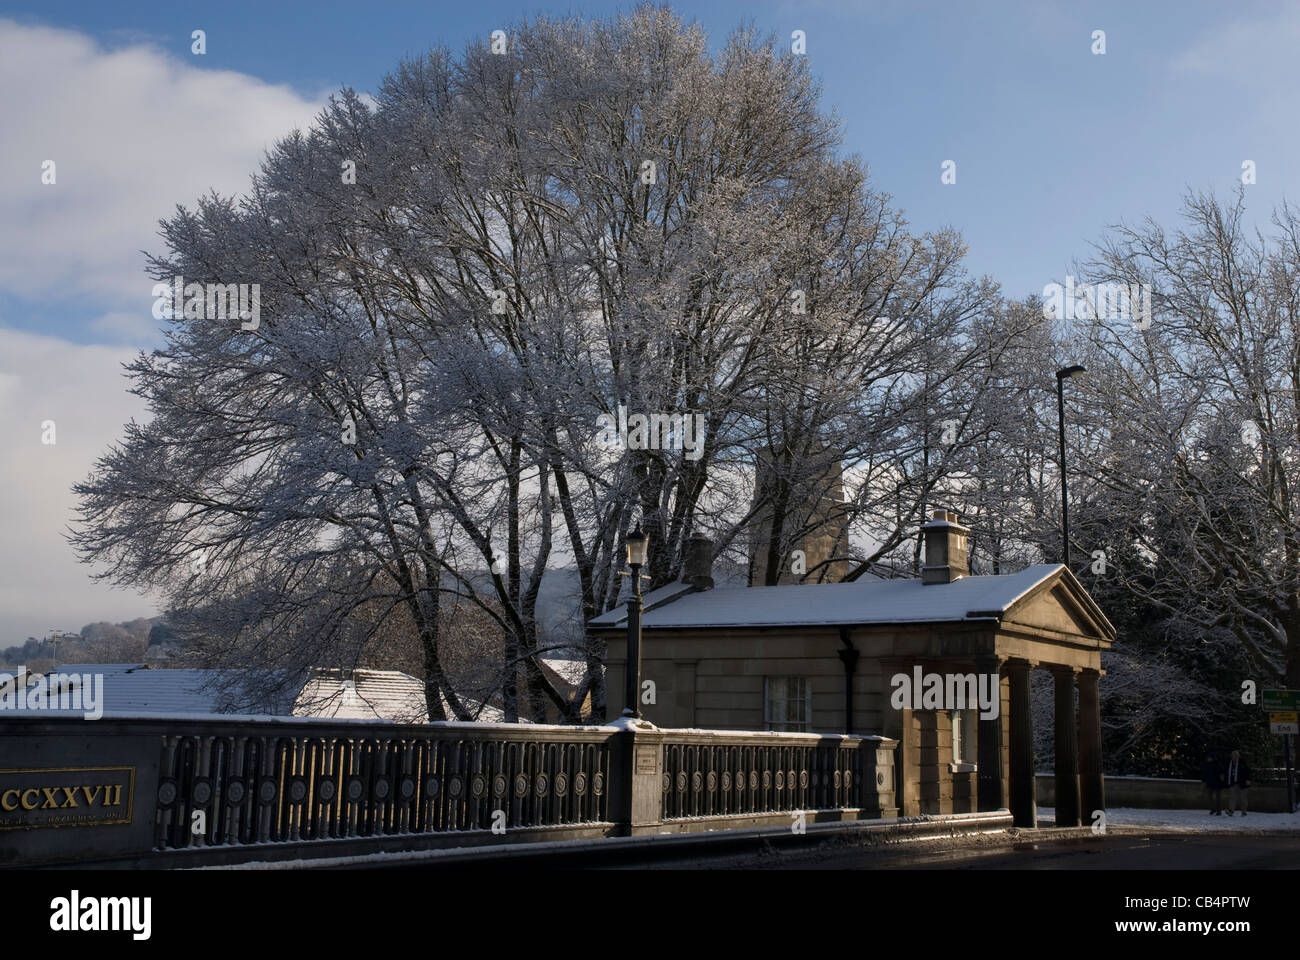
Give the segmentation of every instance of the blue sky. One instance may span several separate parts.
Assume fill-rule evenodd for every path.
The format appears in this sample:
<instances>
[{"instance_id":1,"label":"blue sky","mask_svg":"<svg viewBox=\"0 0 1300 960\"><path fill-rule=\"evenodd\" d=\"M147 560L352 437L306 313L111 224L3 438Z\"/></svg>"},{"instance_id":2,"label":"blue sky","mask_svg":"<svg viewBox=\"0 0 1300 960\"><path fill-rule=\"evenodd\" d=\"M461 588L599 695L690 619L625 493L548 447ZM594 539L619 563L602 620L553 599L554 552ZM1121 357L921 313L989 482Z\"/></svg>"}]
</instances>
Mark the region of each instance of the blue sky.
<instances>
[{"instance_id":1,"label":"blue sky","mask_svg":"<svg viewBox=\"0 0 1300 960\"><path fill-rule=\"evenodd\" d=\"M71 505L68 488L141 409L125 392L118 364L158 340L140 249L158 249L156 221L209 189L239 191L271 141L312 118L327 95L344 85L368 92L402 58L443 42L454 49L535 13L605 15L631 7L627 3L399 2L8 2L0 3L0 89L20 92L0 104L0 420L9 434L0 452L0 527L29 549L0 568L0 639L53 627L77 628L87 619L137 616L141 600L90 589L60 535ZM971 271L990 275L1021 297L1063 278L1111 223L1152 218L1171 226L1186 188L1235 191L1245 159L1256 162L1257 183L1247 188L1248 211L1262 219L1283 197L1300 198L1300 134L1293 91L1300 89L1300 6L1272 3L834 2L727 2L675 4L681 16L701 22L717 46L744 19L788 43L792 30L804 30L810 62L845 129L845 150L862 156L877 187L891 194L917 231L953 226L965 234ZM36 441L46 418L58 422L58 448ZM190 53L192 30L206 31L206 55ZM57 161L57 184L41 184L41 164ZM941 184L941 164L955 161L957 183ZM1106 54L1092 53L1094 30L1105 30Z\"/></svg>"},{"instance_id":2,"label":"blue sky","mask_svg":"<svg viewBox=\"0 0 1300 960\"><path fill-rule=\"evenodd\" d=\"M1252 209L1264 213L1283 196L1296 167L1288 162L1296 139L1278 91L1293 87L1294 73L1257 46L1289 56L1300 19L1283 5L1184 3L898 3L892 2L734 2L677 4L678 12L702 23L716 43L745 18L782 38L804 29L812 65L824 82L825 102L844 119L846 149L864 157L877 186L891 193L918 230L955 225L969 240L971 269L996 277L1012 295L1025 295L1062 276L1111 222L1150 215L1169 223L1187 186L1234 190L1245 158L1257 162L1258 182L1249 193ZM109 51L146 44L193 70L238 72L270 85L283 85L312 103L344 84L367 91L400 59L441 41L455 49L524 14L603 15L629 8L627 3L521 4L488 0L476 3L49 3L9 6L7 13L21 24L41 24L82 32ZM85 309L138 310L132 303L65 303L0 287L4 324L95 342ZM190 31L206 30L207 55L190 55ZM942 161L956 161L957 184L940 183ZM1091 33L1105 29L1107 53L1093 55ZM168 211L167 206L140 212L151 223Z\"/></svg>"}]
</instances>

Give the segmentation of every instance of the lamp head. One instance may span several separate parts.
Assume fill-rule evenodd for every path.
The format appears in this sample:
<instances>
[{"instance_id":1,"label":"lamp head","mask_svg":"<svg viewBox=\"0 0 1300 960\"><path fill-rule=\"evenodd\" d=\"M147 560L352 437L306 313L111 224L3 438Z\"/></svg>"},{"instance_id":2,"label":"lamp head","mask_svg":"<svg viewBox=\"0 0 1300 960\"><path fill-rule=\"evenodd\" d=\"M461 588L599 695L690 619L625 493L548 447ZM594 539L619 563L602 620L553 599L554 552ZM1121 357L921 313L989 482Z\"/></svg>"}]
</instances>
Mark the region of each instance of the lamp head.
<instances>
[{"instance_id":1,"label":"lamp head","mask_svg":"<svg viewBox=\"0 0 1300 960\"><path fill-rule=\"evenodd\" d=\"M1057 371L1056 376L1059 380L1076 377L1086 372L1086 368L1080 365L1073 365Z\"/></svg>"},{"instance_id":2,"label":"lamp head","mask_svg":"<svg viewBox=\"0 0 1300 960\"><path fill-rule=\"evenodd\" d=\"M628 561L629 565L637 567L644 566L648 551L648 536L642 531L638 521L634 530L627 535L626 542Z\"/></svg>"}]
</instances>

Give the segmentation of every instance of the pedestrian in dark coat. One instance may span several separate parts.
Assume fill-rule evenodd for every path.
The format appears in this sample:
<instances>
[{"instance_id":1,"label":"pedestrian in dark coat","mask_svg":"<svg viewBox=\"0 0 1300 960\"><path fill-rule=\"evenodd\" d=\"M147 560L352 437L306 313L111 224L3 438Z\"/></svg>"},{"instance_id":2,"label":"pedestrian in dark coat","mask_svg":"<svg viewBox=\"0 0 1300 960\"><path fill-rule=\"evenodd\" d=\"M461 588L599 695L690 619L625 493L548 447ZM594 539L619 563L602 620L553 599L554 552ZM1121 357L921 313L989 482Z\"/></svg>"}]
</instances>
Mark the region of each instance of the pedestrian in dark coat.
<instances>
[{"instance_id":1,"label":"pedestrian in dark coat","mask_svg":"<svg viewBox=\"0 0 1300 960\"><path fill-rule=\"evenodd\" d=\"M1202 770L1202 780L1210 796L1210 807L1209 814L1214 815L1222 815L1222 792L1226 782L1226 774L1224 766L1220 761L1216 752L1208 750Z\"/></svg>"},{"instance_id":2,"label":"pedestrian in dark coat","mask_svg":"<svg viewBox=\"0 0 1300 960\"><path fill-rule=\"evenodd\" d=\"M1247 793L1251 780L1251 771L1247 762L1241 758L1239 751L1233 750L1225 767L1225 784L1229 791L1230 804L1227 815L1232 815L1239 807L1242 816L1247 815Z\"/></svg>"}]
</instances>

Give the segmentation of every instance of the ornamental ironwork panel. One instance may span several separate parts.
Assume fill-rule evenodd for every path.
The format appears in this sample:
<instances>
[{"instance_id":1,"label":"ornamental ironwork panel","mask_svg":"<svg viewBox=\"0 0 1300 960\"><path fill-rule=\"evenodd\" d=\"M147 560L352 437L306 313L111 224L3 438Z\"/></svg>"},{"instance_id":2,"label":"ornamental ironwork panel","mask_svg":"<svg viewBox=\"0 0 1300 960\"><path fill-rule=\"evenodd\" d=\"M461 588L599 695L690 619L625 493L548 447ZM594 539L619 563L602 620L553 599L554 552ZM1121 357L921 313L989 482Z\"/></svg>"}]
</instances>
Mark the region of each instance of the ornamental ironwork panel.
<instances>
[{"instance_id":1,"label":"ornamental ironwork panel","mask_svg":"<svg viewBox=\"0 0 1300 960\"><path fill-rule=\"evenodd\" d=\"M749 815L862 807L863 764L874 766L875 742L836 736L795 735L729 736L724 732L679 734L669 731L663 746L662 805L664 819Z\"/></svg>"},{"instance_id":2,"label":"ornamental ironwork panel","mask_svg":"<svg viewBox=\"0 0 1300 960\"><path fill-rule=\"evenodd\" d=\"M495 729L471 735L462 728L401 729L395 733L342 727L302 732L254 731L162 736L155 830L156 849L166 849L514 828L607 822L610 745L607 730L569 737Z\"/></svg>"}]
</instances>

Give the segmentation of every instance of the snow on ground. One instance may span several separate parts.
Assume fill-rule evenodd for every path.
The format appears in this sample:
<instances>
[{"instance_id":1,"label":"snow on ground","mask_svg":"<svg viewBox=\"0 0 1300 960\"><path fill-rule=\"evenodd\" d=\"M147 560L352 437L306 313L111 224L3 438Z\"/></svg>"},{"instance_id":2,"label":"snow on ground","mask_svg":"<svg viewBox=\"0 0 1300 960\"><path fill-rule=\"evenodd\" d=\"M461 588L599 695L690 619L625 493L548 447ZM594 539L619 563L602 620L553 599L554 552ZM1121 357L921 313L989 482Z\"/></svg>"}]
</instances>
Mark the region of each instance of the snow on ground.
<instances>
[{"instance_id":1,"label":"snow on ground","mask_svg":"<svg viewBox=\"0 0 1300 960\"><path fill-rule=\"evenodd\" d=\"M1221 832L1300 831L1300 813L1261 813L1251 812L1247 815L1210 815L1207 810L1168 809L1107 808L1106 813L1107 826L1159 827L1189 832ZM1038 807L1040 821L1056 818L1054 808Z\"/></svg>"}]
</instances>

